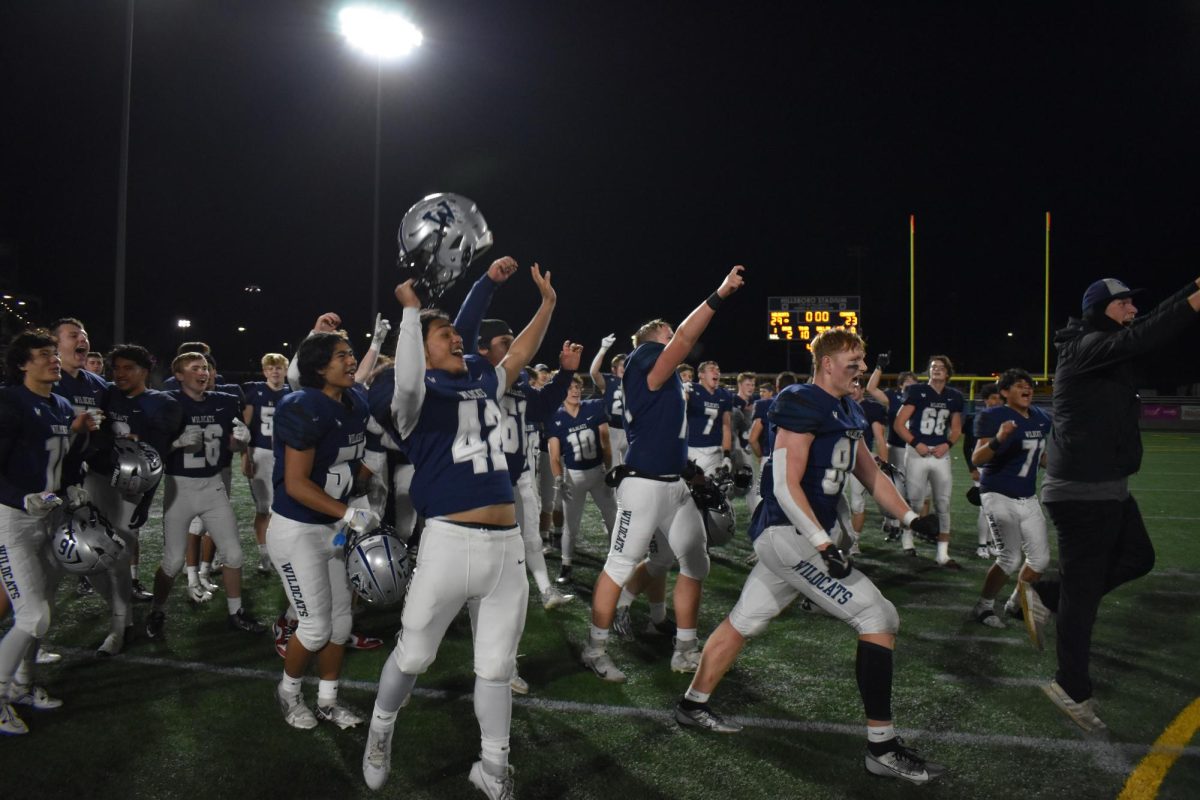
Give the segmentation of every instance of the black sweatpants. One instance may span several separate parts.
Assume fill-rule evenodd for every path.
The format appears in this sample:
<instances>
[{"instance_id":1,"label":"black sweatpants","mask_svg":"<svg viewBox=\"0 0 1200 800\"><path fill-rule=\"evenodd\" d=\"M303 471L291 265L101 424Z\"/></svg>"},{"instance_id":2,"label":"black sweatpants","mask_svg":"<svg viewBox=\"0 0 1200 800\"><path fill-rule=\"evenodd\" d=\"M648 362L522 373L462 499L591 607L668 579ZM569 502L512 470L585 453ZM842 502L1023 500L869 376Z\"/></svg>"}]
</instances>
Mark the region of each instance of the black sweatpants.
<instances>
[{"instance_id":1,"label":"black sweatpants","mask_svg":"<svg viewBox=\"0 0 1200 800\"><path fill-rule=\"evenodd\" d=\"M1054 609L1054 597L1057 589L1057 682L1077 703L1087 700L1093 693L1089 670L1091 636L1100 602L1104 595L1121 585L1148 573L1154 565L1154 551L1135 499L1131 496L1125 500L1045 502L1045 507L1057 531L1061 580L1056 584L1039 582L1036 588L1050 608Z\"/></svg>"}]
</instances>

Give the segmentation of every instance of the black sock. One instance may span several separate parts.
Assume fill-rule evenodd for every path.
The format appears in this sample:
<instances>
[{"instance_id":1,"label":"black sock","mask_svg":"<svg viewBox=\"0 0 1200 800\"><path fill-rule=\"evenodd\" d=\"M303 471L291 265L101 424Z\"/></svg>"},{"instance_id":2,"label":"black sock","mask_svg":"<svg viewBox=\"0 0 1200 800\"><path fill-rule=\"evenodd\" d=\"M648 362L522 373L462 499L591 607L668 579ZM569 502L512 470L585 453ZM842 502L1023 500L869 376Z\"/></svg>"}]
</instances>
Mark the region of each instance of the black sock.
<instances>
[{"instance_id":1,"label":"black sock","mask_svg":"<svg viewBox=\"0 0 1200 800\"><path fill-rule=\"evenodd\" d=\"M707 704L690 700L685 697L682 697L679 703L680 708L690 711L707 708Z\"/></svg>"},{"instance_id":2,"label":"black sock","mask_svg":"<svg viewBox=\"0 0 1200 800\"><path fill-rule=\"evenodd\" d=\"M892 720L891 705L891 696L893 665L893 651L878 644L860 640L857 647L856 670L857 682L864 705L866 718L876 720Z\"/></svg>"}]
</instances>

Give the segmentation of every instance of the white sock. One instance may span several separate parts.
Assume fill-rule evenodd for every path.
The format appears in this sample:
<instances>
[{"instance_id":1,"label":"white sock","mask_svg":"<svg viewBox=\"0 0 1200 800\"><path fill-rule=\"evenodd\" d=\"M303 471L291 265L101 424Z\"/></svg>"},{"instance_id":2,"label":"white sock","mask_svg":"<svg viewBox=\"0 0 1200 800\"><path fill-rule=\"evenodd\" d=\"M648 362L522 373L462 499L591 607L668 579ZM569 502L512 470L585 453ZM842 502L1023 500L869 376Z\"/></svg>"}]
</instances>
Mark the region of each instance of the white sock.
<instances>
[{"instance_id":1,"label":"white sock","mask_svg":"<svg viewBox=\"0 0 1200 800\"><path fill-rule=\"evenodd\" d=\"M474 708L481 732L481 759L484 771L495 777L502 777L506 774L509 760L509 745L512 705L510 681L490 681L477 677L475 682L474 699Z\"/></svg>"},{"instance_id":2,"label":"white sock","mask_svg":"<svg viewBox=\"0 0 1200 800\"><path fill-rule=\"evenodd\" d=\"M904 529L901 536L902 549L907 550L914 549L913 535L911 529Z\"/></svg>"},{"instance_id":3,"label":"white sock","mask_svg":"<svg viewBox=\"0 0 1200 800\"><path fill-rule=\"evenodd\" d=\"M284 673L279 686L280 691L286 694L292 695L296 695L300 694L303 680L302 678L293 678L285 673Z\"/></svg>"},{"instance_id":4,"label":"white sock","mask_svg":"<svg viewBox=\"0 0 1200 800\"><path fill-rule=\"evenodd\" d=\"M204 576L208 576L211 571L211 562L204 562L202 561L199 566L199 573Z\"/></svg>"},{"instance_id":5,"label":"white sock","mask_svg":"<svg viewBox=\"0 0 1200 800\"><path fill-rule=\"evenodd\" d=\"M599 646L604 646L609 638L609 630L606 628L600 628L592 624L590 627L590 641Z\"/></svg>"},{"instance_id":6,"label":"white sock","mask_svg":"<svg viewBox=\"0 0 1200 800\"><path fill-rule=\"evenodd\" d=\"M235 615L242 609L242 602L240 597L228 597L227 600L228 613L231 615Z\"/></svg>"},{"instance_id":7,"label":"white sock","mask_svg":"<svg viewBox=\"0 0 1200 800\"><path fill-rule=\"evenodd\" d=\"M994 599L991 599L980 597L976 605L976 610L982 610L986 609L990 610L994 610Z\"/></svg>"},{"instance_id":8,"label":"white sock","mask_svg":"<svg viewBox=\"0 0 1200 800\"><path fill-rule=\"evenodd\" d=\"M665 602L651 603L649 604L650 610L650 618L652 622L660 623L666 620L666 603Z\"/></svg>"},{"instance_id":9,"label":"white sock","mask_svg":"<svg viewBox=\"0 0 1200 800\"><path fill-rule=\"evenodd\" d=\"M942 564L949 560L949 554L948 549L949 545L949 541L937 541L937 555L936 557L937 563Z\"/></svg>"},{"instance_id":10,"label":"white sock","mask_svg":"<svg viewBox=\"0 0 1200 800\"><path fill-rule=\"evenodd\" d=\"M885 742L895 738L896 734L893 726L891 723L881 726L867 726L868 742L877 744Z\"/></svg>"},{"instance_id":11,"label":"white sock","mask_svg":"<svg viewBox=\"0 0 1200 800\"><path fill-rule=\"evenodd\" d=\"M371 731L378 733L385 733L394 726L398 715L398 711L387 712L375 705L371 716L370 725Z\"/></svg>"},{"instance_id":12,"label":"white sock","mask_svg":"<svg viewBox=\"0 0 1200 800\"><path fill-rule=\"evenodd\" d=\"M188 584L190 586L198 586L199 582L197 572L197 567L193 566L187 566L186 568Z\"/></svg>"},{"instance_id":13,"label":"white sock","mask_svg":"<svg viewBox=\"0 0 1200 800\"><path fill-rule=\"evenodd\" d=\"M320 679L318 687L318 705L326 708L330 708L336 705L337 701L339 684L337 680L328 680Z\"/></svg>"},{"instance_id":14,"label":"white sock","mask_svg":"<svg viewBox=\"0 0 1200 800\"><path fill-rule=\"evenodd\" d=\"M138 564L131 564L130 568L131 572L132 579L137 582L138 578Z\"/></svg>"},{"instance_id":15,"label":"white sock","mask_svg":"<svg viewBox=\"0 0 1200 800\"><path fill-rule=\"evenodd\" d=\"M689 701L700 703L707 703L710 697L710 693L701 692L689 686L689 687L684 696Z\"/></svg>"},{"instance_id":16,"label":"white sock","mask_svg":"<svg viewBox=\"0 0 1200 800\"><path fill-rule=\"evenodd\" d=\"M636 598L636 595L632 594L627 589L622 588L617 604L618 609L630 607Z\"/></svg>"},{"instance_id":17,"label":"white sock","mask_svg":"<svg viewBox=\"0 0 1200 800\"><path fill-rule=\"evenodd\" d=\"M687 642L697 640L697 630L694 628L678 628L676 632L676 639L681 642Z\"/></svg>"}]
</instances>

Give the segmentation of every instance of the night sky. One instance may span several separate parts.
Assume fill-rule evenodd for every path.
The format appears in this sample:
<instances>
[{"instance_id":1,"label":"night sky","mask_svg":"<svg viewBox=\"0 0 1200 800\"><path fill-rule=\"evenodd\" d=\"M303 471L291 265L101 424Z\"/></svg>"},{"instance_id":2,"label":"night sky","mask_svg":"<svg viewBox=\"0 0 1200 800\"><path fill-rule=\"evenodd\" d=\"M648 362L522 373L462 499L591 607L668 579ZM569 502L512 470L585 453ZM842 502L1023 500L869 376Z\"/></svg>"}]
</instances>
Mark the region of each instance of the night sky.
<instances>
[{"instance_id":1,"label":"night sky","mask_svg":"<svg viewBox=\"0 0 1200 800\"><path fill-rule=\"evenodd\" d=\"M495 233L496 245L445 301L451 312L490 258L505 254L552 270L560 301L541 360L567 336L585 343L587 358L610 330L624 338L652 316L678 321L715 288L732 263L745 263L747 286L717 314L697 356L717 358L725 371L782 369L785 346L766 341L766 297L784 294L859 294L869 350L908 353L908 214L917 215L917 363L931 352L948 352L963 374L1019 365L1042 371L1044 212L1053 213L1051 320L1054 328L1076 313L1086 283L1109 275L1149 289L1156 301L1200 273L1200 168L1196 157L1200 88L1200 2L1106 3L1090 9L1041 3L890 3L492 2L406 3L427 38L413 56L383 69L380 305L395 318L395 231L404 210L426 193L451 190L476 200ZM135 19L129 184L127 337L168 356L181 339L173 321L186 316L226 370L248 369L261 353L296 341L321 311L338 311L362 348L368 328L374 163L375 68L336 31L337 3L288 0L138 0ZM27 295L35 321L79 315L103 349L111 342L126 2L25 1L0 6L0 65L4 123L0 127L0 278L6 293ZM537 293L527 276L517 276L498 296L492 311L518 326L534 311Z\"/></svg>"}]
</instances>

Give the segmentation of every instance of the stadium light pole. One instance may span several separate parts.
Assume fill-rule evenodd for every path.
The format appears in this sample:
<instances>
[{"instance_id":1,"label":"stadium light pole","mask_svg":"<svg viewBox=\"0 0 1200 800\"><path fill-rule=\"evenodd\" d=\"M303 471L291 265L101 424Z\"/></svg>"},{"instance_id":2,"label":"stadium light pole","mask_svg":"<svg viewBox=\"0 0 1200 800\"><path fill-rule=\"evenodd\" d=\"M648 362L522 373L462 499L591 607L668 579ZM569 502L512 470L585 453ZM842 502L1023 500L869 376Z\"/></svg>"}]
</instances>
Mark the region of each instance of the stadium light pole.
<instances>
[{"instance_id":1,"label":"stadium light pole","mask_svg":"<svg viewBox=\"0 0 1200 800\"><path fill-rule=\"evenodd\" d=\"M125 60L124 67L123 108L120 153L118 197L117 241L114 277L114 300L113 343L123 342L125 338L126 243L128 163L130 116L132 59L134 26L135 0L128 0L127 7Z\"/></svg>"},{"instance_id":2,"label":"stadium light pole","mask_svg":"<svg viewBox=\"0 0 1200 800\"><path fill-rule=\"evenodd\" d=\"M338 14L341 33L351 47L374 60L376 69L374 197L373 208L372 259L371 264L370 319L372 325L378 311L380 196L381 168L381 89L383 62L402 59L423 42L423 35L419 29L399 13L380 6L357 4L344 7Z\"/></svg>"}]
</instances>

